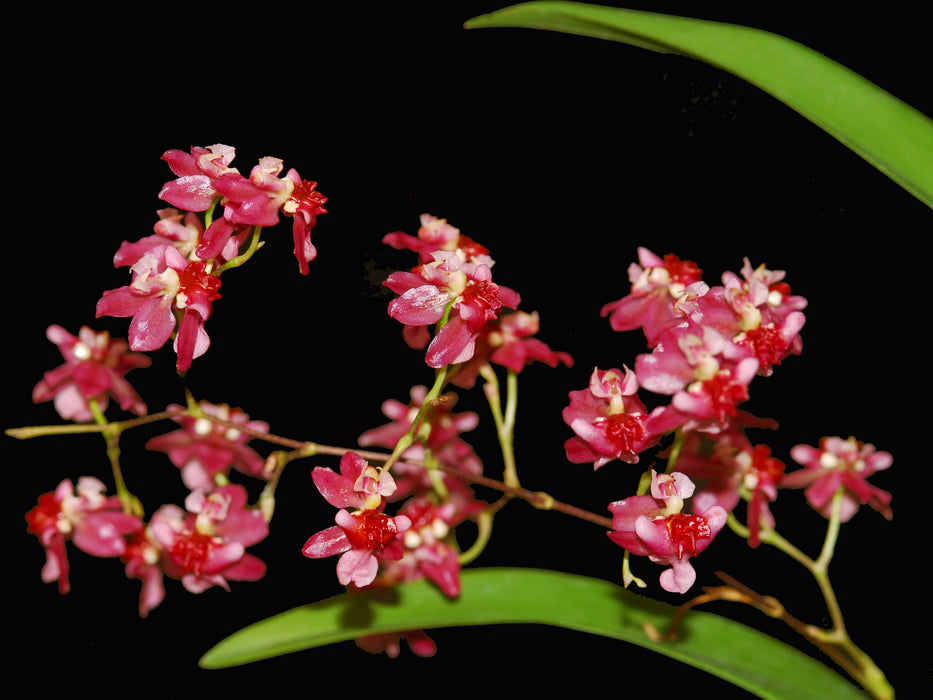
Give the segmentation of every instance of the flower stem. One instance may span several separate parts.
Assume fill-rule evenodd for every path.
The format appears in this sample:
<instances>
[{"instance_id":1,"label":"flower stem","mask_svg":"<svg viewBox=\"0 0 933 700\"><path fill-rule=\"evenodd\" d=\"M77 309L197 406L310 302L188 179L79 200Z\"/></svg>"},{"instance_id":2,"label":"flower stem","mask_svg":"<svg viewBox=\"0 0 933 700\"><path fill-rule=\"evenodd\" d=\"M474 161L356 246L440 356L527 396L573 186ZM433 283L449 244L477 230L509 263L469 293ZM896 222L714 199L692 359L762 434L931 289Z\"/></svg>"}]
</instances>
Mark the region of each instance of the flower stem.
<instances>
[{"instance_id":1,"label":"flower stem","mask_svg":"<svg viewBox=\"0 0 933 700\"><path fill-rule=\"evenodd\" d=\"M408 448L414 443L416 434L424 417L429 410L434 408L446 381L448 367L445 365L436 371L434 384L424 398L417 414L412 422L408 432L399 439L395 447L383 465L383 469L389 469Z\"/></svg>"},{"instance_id":2,"label":"flower stem","mask_svg":"<svg viewBox=\"0 0 933 700\"><path fill-rule=\"evenodd\" d=\"M845 487L839 487L833 498L827 530L819 557L814 560L772 529L763 527L760 534L760 540L777 548L805 567L813 576L823 596L831 621L831 627L827 629L805 624L791 625L799 632L833 658L860 684L878 700L893 700L894 692L884 675L872 659L853 643L846 629L843 616L836 596L828 575L828 567L834 552L841 524L841 511ZM728 522L731 529L744 538L748 538L749 530L730 513Z\"/></svg>"},{"instance_id":3,"label":"flower stem","mask_svg":"<svg viewBox=\"0 0 933 700\"><path fill-rule=\"evenodd\" d=\"M262 228L261 226L254 226L250 243L246 251L224 263L212 273L216 276L220 276L220 274L230 268L239 267L252 257L252 256L264 243L260 240Z\"/></svg>"},{"instance_id":4,"label":"flower stem","mask_svg":"<svg viewBox=\"0 0 933 700\"><path fill-rule=\"evenodd\" d=\"M514 450L514 431L517 408L517 375L513 370L508 370L506 387L506 407L503 413L501 401L501 392L497 375L491 365L487 363L480 368L480 373L486 382L483 388L492 413L503 458L504 468L503 480L508 486L516 487L520 485L517 473Z\"/></svg>"},{"instance_id":5,"label":"flower stem","mask_svg":"<svg viewBox=\"0 0 933 700\"><path fill-rule=\"evenodd\" d=\"M465 566L475 560L484 549L491 536L494 513L487 510L482 512L477 516L476 521L478 532L477 538L470 547L470 548L459 555L458 560L460 566Z\"/></svg>"},{"instance_id":6,"label":"flower stem","mask_svg":"<svg viewBox=\"0 0 933 700\"><path fill-rule=\"evenodd\" d=\"M118 424L109 422L95 399L89 399L88 403L96 424L101 427L106 444L106 451L114 478L116 492L123 506L124 512L142 517L143 511L140 501L130 492L125 483L120 464L120 450L119 441L122 430Z\"/></svg>"},{"instance_id":7,"label":"flower stem","mask_svg":"<svg viewBox=\"0 0 933 700\"><path fill-rule=\"evenodd\" d=\"M31 426L7 429L3 432L7 435L19 439L28 439L45 436L71 434L103 433L114 428L120 432L134 427L175 417L186 414L186 410L174 410L161 412L123 421L111 422L80 423L72 424Z\"/></svg>"}]
</instances>

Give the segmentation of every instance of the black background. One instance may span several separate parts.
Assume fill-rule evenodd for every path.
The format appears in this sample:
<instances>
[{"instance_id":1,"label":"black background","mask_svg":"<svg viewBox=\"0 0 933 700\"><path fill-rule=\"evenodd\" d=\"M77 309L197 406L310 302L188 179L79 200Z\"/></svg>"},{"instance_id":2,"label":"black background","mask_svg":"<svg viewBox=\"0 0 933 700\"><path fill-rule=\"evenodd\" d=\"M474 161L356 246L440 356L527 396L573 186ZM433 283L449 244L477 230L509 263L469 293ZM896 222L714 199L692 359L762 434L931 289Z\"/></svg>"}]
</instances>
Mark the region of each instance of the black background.
<instances>
[{"instance_id":1,"label":"black background","mask_svg":"<svg viewBox=\"0 0 933 700\"><path fill-rule=\"evenodd\" d=\"M743 260L787 271L792 290L809 298L803 353L752 385L751 411L779 419L782 431L761 436L785 462L791 445L850 434L895 454L895 465L872 482L894 492L894 522L866 509L843 529L831 572L853 637L880 663L905 698L929 675L923 519L926 463L919 461L928 298L926 260L930 210L792 110L736 77L689 59L581 37L527 30L462 30L462 21L503 5L466 2L380 5L376 10L309 2L236 11L211 5L169 3L105 16L85 7L22 21L26 51L7 49L9 134L5 426L59 422L50 404L31 405L30 388L61 359L43 332L53 322L75 332L83 323L124 337L126 320L93 318L100 293L128 282L109 262L120 242L150 233L161 185L172 176L159 157L167 148L233 144L242 173L264 154L280 157L330 198L312 238L320 251L306 279L297 272L287 223L267 233L267 245L244 269L228 273L207 328L214 343L186 377L196 397L241 407L285 436L352 447L360 432L385 422L378 405L432 379L419 353L405 348L378 281L413 259L379 243L390 230L416 231L421 212L444 217L493 251L495 280L521 292L525 309L541 312L543 341L576 357L573 369L532 366L522 375L517 447L522 484L604 514L606 503L631 494L638 471L615 462L598 471L566 462L561 445L570 433L559 417L569 391L584 387L592 368L631 364L643 347L637 334L613 334L598 308L627 292L626 270L639 245L696 261L712 283ZM226 634L277 611L339 592L332 563L304 559L299 547L331 519L302 462L285 473L270 538L253 549L270 567L265 580L192 596L170 580L166 600L145 621L135 618L139 583L126 580L119 562L98 560L71 549L72 591L65 597L38 579L44 555L21 516L62 479L109 472L100 438L85 436L2 443L9 478L7 541L16 553L7 575L18 658L38 658L52 674L29 680L47 689L134 672L141 683L171 688L237 688L254 679L314 693L326 678L352 689L402 681L416 693L455 687L533 690L568 681L596 690L642 687L726 690L726 697L743 697L727 684L639 649L558 630L522 627L438 630L439 655L431 660L372 656L346 644L228 671L199 671L196 658ZM842 62L928 114L932 113L918 19L891 6L820 14L793 8L645 2L628 7L751 25L789 36ZM621 551L593 526L517 503L504 514L491 546L476 565L540 566L620 580ZM727 533L697 561L700 585L714 584L713 570L723 569L816 622L823 613L811 579L774 551L754 551ZM175 468L140 445L165 426L124 436L124 474L150 510L184 495ZM184 397L167 348L153 354L154 366L128 375L154 411ZM779 525L815 555L823 522L790 493L774 506ZM497 468L491 421L476 393L461 395L459 407L484 416L471 439L493 476ZM783 628L735 606L709 607L783 635ZM646 563L639 573L653 584L660 569Z\"/></svg>"}]
</instances>

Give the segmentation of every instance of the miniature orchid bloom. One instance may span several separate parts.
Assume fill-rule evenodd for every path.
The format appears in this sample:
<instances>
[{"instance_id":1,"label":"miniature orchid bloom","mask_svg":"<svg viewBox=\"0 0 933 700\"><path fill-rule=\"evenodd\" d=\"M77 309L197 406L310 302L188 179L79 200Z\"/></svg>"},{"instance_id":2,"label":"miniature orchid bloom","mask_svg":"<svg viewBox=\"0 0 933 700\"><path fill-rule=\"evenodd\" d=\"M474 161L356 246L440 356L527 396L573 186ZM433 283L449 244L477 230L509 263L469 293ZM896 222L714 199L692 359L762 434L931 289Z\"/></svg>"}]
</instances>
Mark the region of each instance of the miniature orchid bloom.
<instances>
[{"instance_id":1,"label":"miniature orchid bloom","mask_svg":"<svg viewBox=\"0 0 933 700\"><path fill-rule=\"evenodd\" d=\"M452 503L438 505L426 502L422 499L410 499L405 505L403 511L412 521L412 526L407 529L403 536L403 543L413 565L427 578L436 584L445 595L455 599L461 591L459 553L446 539L456 525L454 521L455 509Z\"/></svg>"},{"instance_id":2,"label":"miniature orchid bloom","mask_svg":"<svg viewBox=\"0 0 933 700\"><path fill-rule=\"evenodd\" d=\"M694 486L689 478L679 473L663 475L652 470L651 494L632 497L609 504L609 510L613 513L612 530L608 534L611 540L636 556L646 556L655 563L670 566L660 576L661 587L670 592L686 593L696 581L696 573L689 561L707 547L725 524L728 516L725 510L718 506L713 506L697 516L683 513L684 502L693 494Z\"/></svg>"},{"instance_id":3,"label":"miniature orchid bloom","mask_svg":"<svg viewBox=\"0 0 933 700\"><path fill-rule=\"evenodd\" d=\"M446 220L427 214L421 214L420 225L416 236L400 232L389 233L383 238L383 242L397 249L407 249L417 252L422 263L430 263L433 259L433 254L437 251L454 252L467 265L484 264L491 267L493 262L488 249L465 235Z\"/></svg>"},{"instance_id":4,"label":"miniature orchid bloom","mask_svg":"<svg viewBox=\"0 0 933 700\"><path fill-rule=\"evenodd\" d=\"M534 336L540 328L539 313L516 310L489 321L484 326L476 339L474 354L470 360L460 365L450 378L451 383L464 388L473 388L481 366L491 362L505 367L517 373L533 362L540 362L550 367L555 367L562 363L569 367L573 366L573 359L570 354L553 350L545 343Z\"/></svg>"},{"instance_id":5,"label":"miniature orchid bloom","mask_svg":"<svg viewBox=\"0 0 933 700\"><path fill-rule=\"evenodd\" d=\"M317 252L310 239L311 232L319 215L327 212L324 205L328 199L316 190L317 182L304 180L293 167L284 176L279 177L284 167L281 159L265 156L253 167L248 177L235 173L224 174L214 182L214 186L223 196L225 224L217 223L227 235L237 226L272 226L278 223L280 213L293 219L294 252L302 274L309 274L308 263L315 258ZM205 242L199 250L199 255L206 257L221 249L225 236L209 232L205 237Z\"/></svg>"},{"instance_id":6,"label":"miniature orchid bloom","mask_svg":"<svg viewBox=\"0 0 933 700\"><path fill-rule=\"evenodd\" d=\"M646 248L638 247L639 264L630 264L628 272L631 289L629 294L617 301L604 305L601 311L602 316L609 317L611 327L618 332L642 328L650 347L654 347L658 339L658 332L684 318L684 301L703 295L707 289L702 280L702 271L692 262L682 260L674 255L667 255L661 258Z\"/></svg>"},{"instance_id":7,"label":"miniature orchid bloom","mask_svg":"<svg viewBox=\"0 0 933 700\"><path fill-rule=\"evenodd\" d=\"M190 259L203 232L203 225L199 217L193 212L181 212L174 208L164 208L157 211L159 219L154 226L154 233L132 242L123 241L114 257L114 267L130 267L149 251L159 245L174 245L184 257Z\"/></svg>"},{"instance_id":8,"label":"miniature orchid bloom","mask_svg":"<svg viewBox=\"0 0 933 700\"><path fill-rule=\"evenodd\" d=\"M213 302L220 298L219 288L221 284L219 277L210 273L205 263L199 260L189 261L173 245L159 245L147 252L131 268L132 284L104 292L96 307L96 316L132 317L129 330L130 347L134 350L149 351L161 348L171 337L176 328L176 312L181 315L173 345L178 357L177 367L180 372L186 371L194 358L201 356L209 348L210 340L202 325L211 315Z\"/></svg>"},{"instance_id":9,"label":"miniature orchid bloom","mask_svg":"<svg viewBox=\"0 0 933 700\"><path fill-rule=\"evenodd\" d=\"M414 433L425 436L428 446L434 449L451 440L459 440L462 433L474 430L479 422L479 415L474 411L454 412L458 397L453 393L444 394L441 400L436 402L418 419L429 389L423 385L414 385L409 392L409 403L404 403L395 399L390 399L383 402L381 408L384 415L391 419L390 423L366 431L357 439L361 446L379 446L392 449L402 437L411 431L415 420L419 421Z\"/></svg>"},{"instance_id":10,"label":"miniature orchid bloom","mask_svg":"<svg viewBox=\"0 0 933 700\"><path fill-rule=\"evenodd\" d=\"M426 362L433 368L464 363L473 357L477 340L487 323L496 320L501 307L517 309L521 298L514 290L492 282L491 266L495 263L486 249L443 220L422 214L419 235L415 237L399 232L387 235L383 240L394 247L412 249L419 253L421 261L412 271L392 273L383 284L400 295L389 304L388 314L405 325L403 336L410 346L419 349L427 345ZM442 322L432 340L428 327Z\"/></svg>"},{"instance_id":11,"label":"miniature orchid bloom","mask_svg":"<svg viewBox=\"0 0 933 700\"><path fill-rule=\"evenodd\" d=\"M723 274L723 284L728 287L748 286L758 283L762 284L768 291L766 305L763 309L764 321L787 318L793 312L803 310L808 304L807 300L801 296L791 294L790 285L785 281L786 273L782 270L770 270L763 265L753 268L747 256L741 268L742 282L736 274L728 273Z\"/></svg>"},{"instance_id":12,"label":"miniature orchid bloom","mask_svg":"<svg viewBox=\"0 0 933 700\"><path fill-rule=\"evenodd\" d=\"M687 434L677 456L677 469L686 474L698 485L692 503L697 510L703 510L717 504L730 513L743 498L747 503L748 544L753 548L759 546L762 527L772 531L775 523L769 504L776 500L781 479L784 472L784 463L771 455L768 445L752 445L740 428L734 427L713 435L693 432Z\"/></svg>"},{"instance_id":13,"label":"miniature orchid bloom","mask_svg":"<svg viewBox=\"0 0 933 700\"><path fill-rule=\"evenodd\" d=\"M123 376L133 369L151 366L151 359L139 353L130 352L126 340L111 338L108 332L96 332L84 325L80 328L76 337L58 325L50 325L46 332L47 338L58 347L65 361L62 365L45 373L33 389L32 400L37 403L52 400L56 410L63 419L84 422L93 420L93 413L88 402L94 401L102 412L112 396L123 409L142 416L148 411L145 403Z\"/></svg>"},{"instance_id":14,"label":"miniature orchid bloom","mask_svg":"<svg viewBox=\"0 0 933 700\"><path fill-rule=\"evenodd\" d=\"M181 315L173 345L177 358L177 370L184 373L190 366L194 358L199 357L207 351L210 343L209 337L204 328L204 324L212 314L213 302L220 298L218 290L221 285L220 278L209 273L206 264L201 261L192 261L185 268L181 277L179 290L175 297L175 308L179 310Z\"/></svg>"},{"instance_id":15,"label":"miniature orchid bloom","mask_svg":"<svg viewBox=\"0 0 933 700\"><path fill-rule=\"evenodd\" d=\"M854 438L824 437L818 447L798 445L791 449L791 457L805 468L785 475L779 484L785 488L805 488L805 495L810 505L828 519L832 511L834 497L838 490L842 490L840 520L845 522L852 518L861 504L869 505L888 519L894 517L890 505L892 494L866 482L869 476L892 466L893 458L889 452L877 451L873 445L859 441Z\"/></svg>"},{"instance_id":16,"label":"miniature orchid bloom","mask_svg":"<svg viewBox=\"0 0 933 700\"><path fill-rule=\"evenodd\" d=\"M151 610L161 604L165 596L164 576L162 560L163 550L156 540L151 535L147 527L131 534L127 539L126 550L121 558L125 565L126 577L133 579L139 579L142 585L139 598L138 613L140 617L145 618Z\"/></svg>"},{"instance_id":17,"label":"miniature orchid bloom","mask_svg":"<svg viewBox=\"0 0 933 700\"><path fill-rule=\"evenodd\" d=\"M176 320L173 310L174 299L180 288L180 278L189 262L173 245L161 245L150 250L131 267L132 284L104 292L97 305L96 314L98 318L102 316L132 317L129 332L130 348L141 351L151 351L161 348L169 339L175 328Z\"/></svg>"},{"instance_id":18,"label":"miniature orchid bloom","mask_svg":"<svg viewBox=\"0 0 933 700\"><path fill-rule=\"evenodd\" d=\"M126 550L126 538L143 527L142 521L136 516L125 512L118 496L104 496L105 485L95 477L81 477L75 486L71 480L63 480L54 492L43 494L35 507L26 514L27 532L36 535L45 549L47 558L41 572L42 580L47 583L57 580L61 594L67 593L70 589L66 542L70 541L80 550L98 557L120 557Z\"/></svg>"},{"instance_id":19,"label":"miniature orchid bloom","mask_svg":"<svg viewBox=\"0 0 933 700\"><path fill-rule=\"evenodd\" d=\"M229 167L235 155L235 148L221 144L216 144L207 148L193 147L187 153L178 149L170 149L163 154L162 158L178 178L165 184L159 194L160 198L180 209L193 212L202 212L208 210L219 195L213 185L217 178L223 175L238 172L235 168Z\"/></svg>"},{"instance_id":20,"label":"miniature orchid bloom","mask_svg":"<svg viewBox=\"0 0 933 700\"><path fill-rule=\"evenodd\" d=\"M753 449L740 452L737 458L742 472L742 490L748 501L747 523L749 530L749 545L756 548L760 542L760 533L762 526L770 529L774 529L774 518L769 509L769 504L777 498L779 485L784 473L785 466L783 462L771 456L771 449L765 445L756 445Z\"/></svg>"},{"instance_id":21,"label":"miniature orchid bloom","mask_svg":"<svg viewBox=\"0 0 933 700\"><path fill-rule=\"evenodd\" d=\"M615 459L632 464L639 462L639 453L656 443L659 436L646 430L647 409L637 394L638 384L635 374L627 367L621 369L604 370L594 369L587 389L569 392L570 404L562 412L563 419L576 434L565 442L566 457L573 463L593 462L594 470Z\"/></svg>"},{"instance_id":22,"label":"miniature orchid bloom","mask_svg":"<svg viewBox=\"0 0 933 700\"><path fill-rule=\"evenodd\" d=\"M542 341L533 337L540 328L539 312L514 311L501 317L496 324L491 324L484 338L491 349L489 358L492 362L506 367L518 373L527 365L533 362L541 362L550 367L555 367L561 363L568 367L573 367L573 359L567 352L555 351Z\"/></svg>"},{"instance_id":23,"label":"miniature orchid bloom","mask_svg":"<svg viewBox=\"0 0 933 700\"><path fill-rule=\"evenodd\" d=\"M802 346L800 333L806 318L801 311L808 304L803 297L790 295L790 288L784 280L784 271L771 271L761 266L754 271L746 257L743 267L743 277L728 272L723 274L723 285L712 288L696 302L691 318L702 325L713 328L746 354L757 359L759 363L758 373L767 377L773 372L773 368L791 354L800 354Z\"/></svg>"},{"instance_id":24,"label":"miniature orchid bloom","mask_svg":"<svg viewBox=\"0 0 933 700\"><path fill-rule=\"evenodd\" d=\"M402 515L391 517L373 509L350 512L341 508L335 518L337 525L326 529L309 538L301 551L309 558L322 558L340 555L337 566L338 581L343 585L368 586L376 577L379 564L376 553L390 559L399 559L403 554L397 535L406 530L410 523L407 517Z\"/></svg>"},{"instance_id":25,"label":"miniature orchid bloom","mask_svg":"<svg viewBox=\"0 0 933 700\"><path fill-rule=\"evenodd\" d=\"M194 491L186 498L184 510L172 504L163 506L154 514L149 526L152 536L166 555L162 559L165 573L173 578L179 579L188 592L200 593L216 585L229 591L229 580L256 581L264 576L267 567L261 560L246 552L246 548L263 540L268 535L268 524L260 509L248 505L246 488L238 484L230 484L208 492Z\"/></svg>"},{"instance_id":26,"label":"miniature orchid bloom","mask_svg":"<svg viewBox=\"0 0 933 700\"><path fill-rule=\"evenodd\" d=\"M383 497L391 496L396 490L394 479L389 471L369 465L367 461L354 452L346 452L341 459L339 474L328 468L316 466L312 473L312 478L315 484L328 503L337 508L374 509L381 505Z\"/></svg>"},{"instance_id":27,"label":"miniature orchid bloom","mask_svg":"<svg viewBox=\"0 0 933 700\"><path fill-rule=\"evenodd\" d=\"M255 432L268 433L268 423L249 419L248 415L240 409L223 404L213 404L203 401L198 404L198 409L205 415L195 416L186 413L175 418L182 428L148 440L146 449L166 452L173 464L180 469L183 481L189 489L209 491L218 485L217 477L226 477L232 468L250 477L263 478L265 459L246 444ZM170 405L167 410L183 410L181 405ZM227 425L211 420L211 418L221 419Z\"/></svg>"},{"instance_id":28,"label":"miniature orchid bloom","mask_svg":"<svg viewBox=\"0 0 933 700\"><path fill-rule=\"evenodd\" d=\"M423 442L415 442L391 468L398 488L389 501L398 501L414 494L421 494L435 491L439 480L449 496L454 493L472 494L469 477L481 475L483 471L482 462L472 446L461 439L447 441L429 450ZM424 465L429 462L435 462L440 468L429 468ZM450 473L449 468L468 476Z\"/></svg>"},{"instance_id":29,"label":"miniature orchid bloom","mask_svg":"<svg viewBox=\"0 0 933 700\"><path fill-rule=\"evenodd\" d=\"M455 491L449 499L441 501L426 495L417 495L405 501L400 511L410 519L412 525L400 536L404 547L403 556L397 560L387 560L377 579L377 584L390 586L400 583L426 578L434 583L448 598L456 598L461 592L459 550L455 547L454 529L467 518L477 514L485 508L485 504Z\"/></svg>"},{"instance_id":30,"label":"miniature orchid bloom","mask_svg":"<svg viewBox=\"0 0 933 700\"><path fill-rule=\"evenodd\" d=\"M307 275L309 271L308 263L317 257L317 250L311 241L311 233L317 221L318 216L327 212L324 206L327 200L325 196L316 190L317 183L313 181L301 180L296 171L292 170L288 174L295 182L295 187L290 197L282 206L282 215L293 218L293 232L294 254L299 263L299 267L301 274Z\"/></svg>"},{"instance_id":31,"label":"miniature orchid bloom","mask_svg":"<svg viewBox=\"0 0 933 700\"><path fill-rule=\"evenodd\" d=\"M338 579L342 585L368 586L375 579L379 564L376 554L391 559L400 559L403 553L397 536L411 526L411 520L405 515L389 516L382 512L385 504L384 497L391 496L395 489L395 483L388 471L372 467L356 453L348 452L342 456L339 475L328 468L316 467L311 474L315 484L328 503L340 509L335 516L336 525L315 534L305 543L302 551L308 558L322 558L340 555L337 566Z\"/></svg>"},{"instance_id":32,"label":"miniature orchid bloom","mask_svg":"<svg viewBox=\"0 0 933 700\"><path fill-rule=\"evenodd\" d=\"M201 218L193 212L182 212L172 207L157 210L159 218L153 227L154 233L133 242L124 241L114 256L114 267L131 267L148 252L160 245L173 245L189 261L203 259L198 256L197 252L207 234ZM233 227L225 236L223 243L211 256L215 261L224 262L237 256L249 230L247 226L240 229ZM212 223L212 236L216 234Z\"/></svg>"},{"instance_id":33,"label":"miniature orchid bloom","mask_svg":"<svg viewBox=\"0 0 933 700\"><path fill-rule=\"evenodd\" d=\"M670 405L653 411L649 426L651 430L661 433L680 427L686 430L720 431L739 415L738 406L749 398L748 385L757 374L759 366L757 359L734 352L734 346L713 329L690 322L659 332L657 346L649 353L636 357L635 371L639 384L650 391L672 396Z\"/></svg>"},{"instance_id":34,"label":"miniature orchid bloom","mask_svg":"<svg viewBox=\"0 0 933 700\"><path fill-rule=\"evenodd\" d=\"M448 392L434 402L422 416L415 430L418 440L404 451L392 468L397 488L389 500L400 500L414 493L419 493L432 488L432 476L423 465L428 453L442 467L449 466L470 474L482 474L482 463L472 446L461 437L462 433L473 430L478 424L479 416L473 411L454 412L458 396ZM428 390L423 384L410 388L410 401L406 403L393 399L383 402L382 411L392 422L363 432L358 439L360 446L378 446L393 450L401 438L410 432L424 403ZM464 486L461 479L444 471L441 476L448 491L462 490Z\"/></svg>"},{"instance_id":35,"label":"miniature orchid bloom","mask_svg":"<svg viewBox=\"0 0 933 700\"><path fill-rule=\"evenodd\" d=\"M691 501L692 507L701 512L715 504L732 513L741 500L740 489L742 474L738 464L738 454L752 447L744 430L733 423L727 428L714 434L695 431L686 432L676 451L675 469L687 476L695 483L695 490ZM670 459L673 455L673 446L658 455Z\"/></svg>"},{"instance_id":36,"label":"miniature orchid bloom","mask_svg":"<svg viewBox=\"0 0 933 700\"><path fill-rule=\"evenodd\" d=\"M512 290L494 283L489 265L480 263L471 269L465 269L456 253L436 251L432 255L435 262L419 266L418 273L394 273L387 278L384 284L400 295L389 304L388 314L407 326L422 327L437 323L450 314L427 347L426 362L430 367L435 368L466 362L474 355L476 339L488 321L496 319L502 307L517 308L521 298Z\"/></svg>"},{"instance_id":37,"label":"miniature orchid bloom","mask_svg":"<svg viewBox=\"0 0 933 700\"><path fill-rule=\"evenodd\" d=\"M282 159L267 156L260 159L247 176L236 173L225 174L215 182L215 186L222 196L225 210L224 216L232 223L253 226L273 226L279 222L278 214L281 208L291 195L296 183L295 177L279 177L284 167Z\"/></svg>"}]
</instances>

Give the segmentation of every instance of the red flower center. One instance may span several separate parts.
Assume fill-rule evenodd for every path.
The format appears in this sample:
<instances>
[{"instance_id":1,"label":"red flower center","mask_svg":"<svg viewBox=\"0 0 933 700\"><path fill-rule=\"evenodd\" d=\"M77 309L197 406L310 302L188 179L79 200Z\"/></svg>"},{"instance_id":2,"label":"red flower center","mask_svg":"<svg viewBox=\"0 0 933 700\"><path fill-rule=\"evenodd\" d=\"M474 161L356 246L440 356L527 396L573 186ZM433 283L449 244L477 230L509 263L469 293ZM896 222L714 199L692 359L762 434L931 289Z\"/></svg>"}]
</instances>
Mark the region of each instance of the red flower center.
<instances>
[{"instance_id":1,"label":"red flower center","mask_svg":"<svg viewBox=\"0 0 933 700\"><path fill-rule=\"evenodd\" d=\"M497 311L501 308L502 304L498 296L499 290L499 286L490 280L484 280L467 285L463 292L463 303L473 306L477 306L483 309L487 312L487 318L494 318Z\"/></svg>"},{"instance_id":2,"label":"red flower center","mask_svg":"<svg viewBox=\"0 0 933 700\"><path fill-rule=\"evenodd\" d=\"M485 255L489 253L488 249L467 236L461 234L458 239L457 246L464 254L467 260L471 260L480 255Z\"/></svg>"},{"instance_id":3,"label":"red flower center","mask_svg":"<svg viewBox=\"0 0 933 700\"><path fill-rule=\"evenodd\" d=\"M766 445L756 445L752 454L752 462L751 469L755 474L760 482L771 484L775 484L782 478L785 468L784 463L780 460L771 456L770 448Z\"/></svg>"},{"instance_id":4,"label":"red flower center","mask_svg":"<svg viewBox=\"0 0 933 700\"><path fill-rule=\"evenodd\" d=\"M670 277L671 281L688 285L698 281L702 278L702 272L694 262L681 260L675 255L669 254L664 256L664 267L667 271Z\"/></svg>"},{"instance_id":5,"label":"red flower center","mask_svg":"<svg viewBox=\"0 0 933 700\"><path fill-rule=\"evenodd\" d=\"M682 513L669 516L667 523L672 541L676 548L678 559L682 559L684 552L695 556L697 552L697 540L701 538L708 538L712 536L711 529L706 518L700 515L687 515Z\"/></svg>"},{"instance_id":6,"label":"red flower center","mask_svg":"<svg viewBox=\"0 0 933 700\"><path fill-rule=\"evenodd\" d=\"M770 367L774 365L779 365L788 352L790 346L788 341L775 326L760 326L743 333L739 340L739 344L750 348L763 367Z\"/></svg>"},{"instance_id":7,"label":"red flower center","mask_svg":"<svg viewBox=\"0 0 933 700\"><path fill-rule=\"evenodd\" d=\"M352 514L357 524L354 530L344 529L347 538L354 549L379 550L393 540L399 532L394 519L384 514L371 510L364 511Z\"/></svg>"},{"instance_id":8,"label":"red flower center","mask_svg":"<svg viewBox=\"0 0 933 700\"><path fill-rule=\"evenodd\" d=\"M286 214L290 212L301 211L314 217L327 212L323 205L327 202L327 197L315 190L318 183L314 181L302 180L300 184L296 185L286 205L283 210Z\"/></svg>"},{"instance_id":9,"label":"red flower center","mask_svg":"<svg viewBox=\"0 0 933 700\"><path fill-rule=\"evenodd\" d=\"M196 577L200 575L217 540L212 536L196 531L185 531L179 535L168 549L168 553L172 558L184 571L194 573Z\"/></svg>"},{"instance_id":10,"label":"red flower center","mask_svg":"<svg viewBox=\"0 0 933 700\"><path fill-rule=\"evenodd\" d=\"M27 526L27 532L38 535L49 529L57 527L56 523L62 515L60 506L53 493L47 493L40 496L37 505L26 514Z\"/></svg>"},{"instance_id":11,"label":"red flower center","mask_svg":"<svg viewBox=\"0 0 933 700\"><path fill-rule=\"evenodd\" d=\"M639 416L622 413L608 415L606 423L606 435L618 453L633 453L638 451L638 446L645 436L645 429L642 421Z\"/></svg>"},{"instance_id":12,"label":"red flower center","mask_svg":"<svg viewBox=\"0 0 933 700\"><path fill-rule=\"evenodd\" d=\"M728 374L721 373L703 382L704 388L711 400L713 409L720 421L725 422L727 418L735 417L737 413L737 405L745 401L749 398L747 387L739 383L734 382Z\"/></svg>"},{"instance_id":13,"label":"red flower center","mask_svg":"<svg viewBox=\"0 0 933 700\"><path fill-rule=\"evenodd\" d=\"M180 278L179 291L190 299L203 299L210 303L220 298L221 294L217 291L221 285L220 278L205 271L206 263L202 261L192 261L185 267Z\"/></svg>"}]
</instances>

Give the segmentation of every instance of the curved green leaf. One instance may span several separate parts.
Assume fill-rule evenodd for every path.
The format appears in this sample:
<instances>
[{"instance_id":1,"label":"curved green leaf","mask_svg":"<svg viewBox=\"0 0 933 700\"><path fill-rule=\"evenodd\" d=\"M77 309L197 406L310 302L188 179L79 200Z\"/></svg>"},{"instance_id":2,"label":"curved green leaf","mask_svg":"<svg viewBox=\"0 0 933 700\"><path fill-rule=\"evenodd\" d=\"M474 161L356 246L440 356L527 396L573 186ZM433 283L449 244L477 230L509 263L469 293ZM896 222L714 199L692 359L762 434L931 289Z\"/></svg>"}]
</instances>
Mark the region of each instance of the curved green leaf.
<instances>
[{"instance_id":1,"label":"curved green leaf","mask_svg":"<svg viewBox=\"0 0 933 700\"><path fill-rule=\"evenodd\" d=\"M647 599L608 581L546 570L505 568L479 568L462 571L462 594L452 601L426 580L393 588L345 594L293 609L246 627L218 644L199 661L202 667L217 670L381 632L514 623L542 624L576 630L636 644L707 671L764 698L806 700L865 698L864 694L836 672L807 655L756 630L717 615L694 610L684 617L677 641L653 642L645 630L646 623L661 631L668 629L675 607Z\"/></svg>"},{"instance_id":2,"label":"curved green leaf","mask_svg":"<svg viewBox=\"0 0 933 700\"><path fill-rule=\"evenodd\" d=\"M550 30L617 41L662 52L676 53L697 59L734 74L774 96L843 143L927 205L933 208L933 120L854 72L814 50L779 35L749 27L683 17L572 2L541 2L524 3L471 19L464 25L468 28L516 27Z\"/></svg>"}]
</instances>

